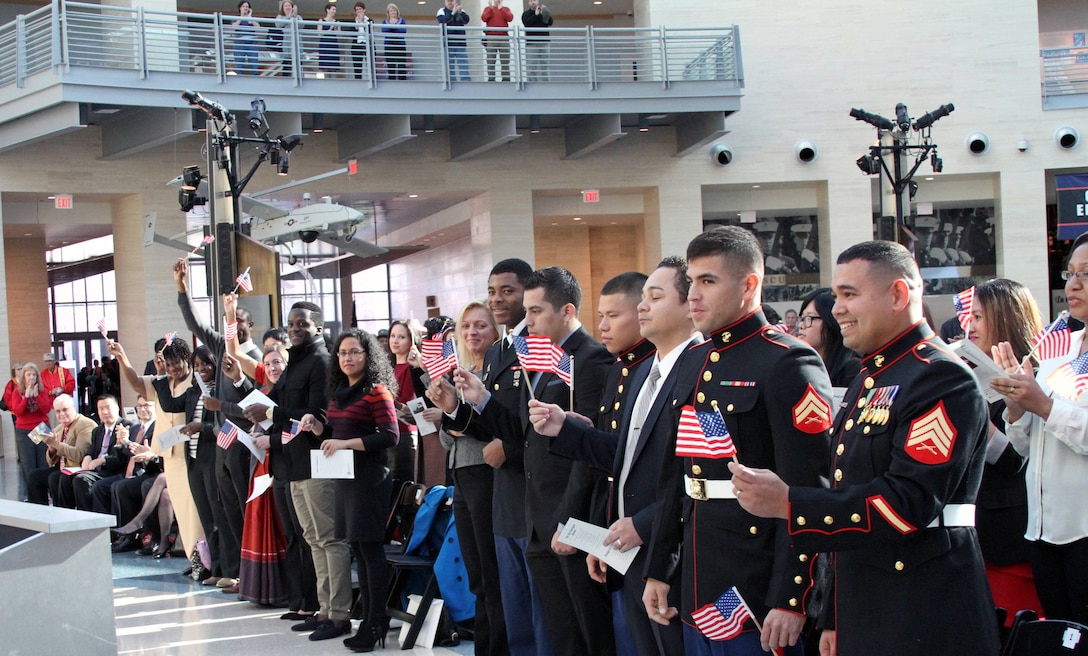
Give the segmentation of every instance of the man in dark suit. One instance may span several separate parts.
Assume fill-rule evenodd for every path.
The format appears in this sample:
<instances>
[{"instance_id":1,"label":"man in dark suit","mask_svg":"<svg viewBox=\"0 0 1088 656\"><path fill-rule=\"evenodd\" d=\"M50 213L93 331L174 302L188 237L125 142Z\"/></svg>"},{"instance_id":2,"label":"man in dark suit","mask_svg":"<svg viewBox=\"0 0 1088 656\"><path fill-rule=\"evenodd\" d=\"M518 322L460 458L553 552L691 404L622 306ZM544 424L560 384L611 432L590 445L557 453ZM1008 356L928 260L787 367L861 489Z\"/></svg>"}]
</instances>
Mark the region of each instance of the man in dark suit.
<instances>
[{"instance_id":1,"label":"man in dark suit","mask_svg":"<svg viewBox=\"0 0 1088 656\"><path fill-rule=\"evenodd\" d=\"M813 487L826 483L831 386L819 355L809 346L769 325L760 308L764 257L753 235L739 227L717 226L697 237L688 245L689 308L694 324L708 340L688 351L678 365L678 385L673 394L681 413L677 437L669 448L676 456L666 461L658 499L659 507L647 556L645 604L647 614L657 623L682 622L687 655L753 655L777 648L787 656L803 651L799 641L813 589L811 555L793 550L784 521L755 517L739 507L729 479L730 441L740 462L777 471L785 479ZM763 631L752 620L729 632L722 606L730 600L734 587ZM675 552L681 545L680 606L674 608L668 597L676 565Z\"/></svg>"},{"instance_id":2,"label":"man in dark suit","mask_svg":"<svg viewBox=\"0 0 1088 656\"><path fill-rule=\"evenodd\" d=\"M580 285L570 272L557 266L536 271L525 286L526 324L531 334L547 336L575 359L574 394L556 373L545 372L523 377L524 392L517 404L509 407L497 402L479 380L461 368L455 377L467 400L476 405L482 419L496 427L505 444L521 442L525 445L526 508L529 536L527 559L546 614L545 621L553 650L559 654L593 654L603 656L616 653L612 631L600 631L599 618L612 616L606 588L588 578L583 559L575 557L576 550L558 543L559 524L572 516L585 516L588 511L590 489L584 485L584 477L572 476L573 461L550 453L550 439L535 432L528 419L529 384L533 387L535 398L570 409L570 397L574 396L574 410L595 420L606 374L613 357L583 329L577 317L582 295Z\"/></svg>"},{"instance_id":3,"label":"man in dark suit","mask_svg":"<svg viewBox=\"0 0 1088 656\"><path fill-rule=\"evenodd\" d=\"M487 443L483 451L485 461L494 469L493 504L493 527L500 585L509 649L512 656L548 656L551 652L544 625L544 615L526 558L528 535L525 511L525 472L523 466L523 444L517 440L503 441L497 429L481 419L470 404L457 401L455 394L437 398L429 391L428 396L448 414L443 420L444 428ZM489 275L487 292L488 306L502 330L499 341L490 347L485 357L482 382L497 402L509 408L520 405L526 379L510 337L529 334L525 325L524 288L533 271L528 262L515 258L507 258L495 264Z\"/></svg>"},{"instance_id":4,"label":"man in dark suit","mask_svg":"<svg viewBox=\"0 0 1088 656\"><path fill-rule=\"evenodd\" d=\"M924 654L992 654L998 651L997 622L974 526L976 494L985 460L989 424L986 405L977 380L925 323L922 306L923 284L916 262L905 248L892 242L862 242L840 253L832 282L837 298L833 313L843 329L844 345L863 356L864 368L850 386L832 432L835 445L831 458L834 470L832 490L784 482L772 472L730 465L739 502L753 514L788 520L790 539L804 552L833 551L834 616L821 614L821 624L829 629L821 637L821 653L905 655Z\"/></svg>"},{"instance_id":5,"label":"man in dark suit","mask_svg":"<svg viewBox=\"0 0 1088 656\"><path fill-rule=\"evenodd\" d=\"M76 508L82 510L94 510L92 488L99 485L105 486L108 499L108 488L116 482L124 478L128 462L131 454L126 443L118 439L117 426L131 426L130 422L120 417L119 399L110 394L99 396L96 403L100 424L92 431L90 452L84 457L81 465L84 471L76 474L72 483Z\"/></svg>"},{"instance_id":6,"label":"man in dark suit","mask_svg":"<svg viewBox=\"0 0 1088 656\"><path fill-rule=\"evenodd\" d=\"M530 418L539 434L554 436L552 452L580 459L609 470L617 481L610 509L615 521L611 523L606 541L623 552L649 542L657 509L656 498L663 464L671 454L666 453L678 421L678 410L669 400L678 380L675 365L693 341L694 327L688 314L686 264L681 258L671 257L662 261L645 283L638 311L641 335L656 347L650 358L638 364L627 378L626 400L617 430L594 428L554 405L530 401ZM641 550L622 579L622 601L627 629L640 656L678 656L685 652L679 624L659 625L648 620L642 603L643 583L641 577L647 551ZM590 554L586 562L594 578L603 582L607 566ZM694 380L679 381L690 388Z\"/></svg>"}]
</instances>

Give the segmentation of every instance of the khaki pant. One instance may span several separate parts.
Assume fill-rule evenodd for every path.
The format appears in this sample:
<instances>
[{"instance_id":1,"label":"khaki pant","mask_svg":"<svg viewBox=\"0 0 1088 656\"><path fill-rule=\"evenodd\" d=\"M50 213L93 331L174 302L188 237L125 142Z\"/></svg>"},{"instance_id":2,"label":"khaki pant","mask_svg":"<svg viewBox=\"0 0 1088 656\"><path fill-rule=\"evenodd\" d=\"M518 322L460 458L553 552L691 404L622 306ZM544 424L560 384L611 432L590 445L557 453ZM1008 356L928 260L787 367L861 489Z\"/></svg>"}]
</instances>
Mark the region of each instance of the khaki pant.
<instances>
[{"instance_id":1,"label":"khaki pant","mask_svg":"<svg viewBox=\"0 0 1088 656\"><path fill-rule=\"evenodd\" d=\"M317 582L317 590L320 613L333 621L349 620L352 601L352 592L349 549L345 540L335 538L335 490L334 481L329 479L309 479L290 483L291 496L304 537L311 549Z\"/></svg>"}]
</instances>

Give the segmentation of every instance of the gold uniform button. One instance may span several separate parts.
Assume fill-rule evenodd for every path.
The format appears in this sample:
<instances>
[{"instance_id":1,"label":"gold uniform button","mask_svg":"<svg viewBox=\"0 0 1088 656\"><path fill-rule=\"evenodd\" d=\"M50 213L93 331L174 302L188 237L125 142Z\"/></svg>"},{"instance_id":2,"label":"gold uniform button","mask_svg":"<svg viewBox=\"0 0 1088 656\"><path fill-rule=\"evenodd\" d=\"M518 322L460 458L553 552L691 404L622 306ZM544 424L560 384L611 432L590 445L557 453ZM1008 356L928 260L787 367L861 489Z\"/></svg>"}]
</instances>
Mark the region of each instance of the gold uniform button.
<instances>
[{"instance_id":1,"label":"gold uniform button","mask_svg":"<svg viewBox=\"0 0 1088 656\"><path fill-rule=\"evenodd\" d=\"M798 575L794 578L795 584L801 585L803 581L803 577Z\"/></svg>"},{"instance_id":2,"label":"gold uniform button","mask_svg":"<svg viewBox=\"0 0 1088 656\"><path fill-rule=\"evenodd\" d=\"M749 531L751 535L755 535L759 532L756 526L751 526L749 530Z\"/></svg>"},{"instance_id":3,"label":"gold uniform button","mask_svg":"<svg viewBox=\"0 0 1088 656\"><path fill-rule=\"evenodd\" d=\"M732 412L734 409L734 404L730 403L731 404L728 404L726 408L727 412Z\"/></svg>"},{"instance_id":4,"label":"gold uniform button","mask_svg":"<svg viewBox=\"0 0 1088 656\"><path fill-rule=\"evenodd\" d=\"M612 420L611 425L612 429L617 429L618 425L616 420Z\"/></svg>"},{"instance_id":5,"label":"gold uniform button","mask_svg":"<svg viewBox=\"0 0 1088 656\"><path fill-rule=\"evenodd\" d=\"M828 434L830 435L834 435L834 429L833 427L828 429Z\"/></svg>"},{"instance_id":6,"label":"gold uniform button","mask_svg":"<svg viewBox=\"0 0 1088 656\"><path fill-rule=\"evenodd\" d=\"M829 526L833 524L834 520L832 516L825 516L823 519L824 523Z\"/></svg>"},{"instance_id":7,"label":"gold uniform button","mask_svg":"<svg viewBox=\"0 0 1088 656\"><path fill-rule=\"evenodd\" d=\"M696 397L697 403L701 403L705 402L705 395L703 392L699 392Z\"/></svg>"},{"instance_id":8,"label":"gold uniform button","mask_svg":"<svg viewBox=\"0 0 1088 656\"><path fill-rule=\"evenodd\" d=\"M870 377L866 377L864 381L864 387L867 389L872 389L875 384L874 378Z\"/></svg>"},{"instance_id":9,"label":"gold uniform button","mask_svg":"<svg viewBox=\"0 0 1088 656\"><path fill-rule=\"evenodd\" d=\"M627 368L625 366L621 371L622 376L625 377L629 375L629 372Z\"/></svg>"},{"instance_id":10,"label":"gold uniform button","mask_svg":"<svg viewBox=\"0 0 1088 656\"><path fill-rule=\"evenodd\" d=\"M792 607L796 607L798 604L798 600L795 598L790 598L788 604Z\"/></svg>"},{"instance_id":11,"label":"gold uniform button","mask_svg":"<svg viewBox=\"0 0 1088 656\"><path fill-rule=\"evenodd\" d=\"M867 401L866 397L860 397L858 401L857 406L859 409L864 407Z\"/></svg>"},{"instance_id":12,"label":"gold uniform button","mask_svg":"<svg viewBox=\"0 0 1088 656\"><path fill-rule=\"evenodd\" d=\"M853 513L850 518L853 523L860 523L861 519L861 515L857 513Z\"/></svg>"},{"instance_id":13,"label":"gold uniform button","mask_svg":"<svg viewBox=\"0 0 1088 656\"><path fill-rule=\"evenodd\" d=\"M708 382L712 380L713 376L712 372L708 370L709 371L704 371L703 375L702 377L704 381Z\"/></svg>"},{"instance_id":14,"label":"gold uniform button","mask_svg":"<svg viewBox=\"0 0 1088 656\"><path fill-rule=\"evenodd\" d=\"M720 354L716 352L712 352L709 357L710 361L713 363L717 363L720 359Z\"/></svg>"},{"instance_id":15,"label":"gold uniform button","mask_svg":"<svg viewBox=\"0 0 1088 656\"><path fill-rule=\"evenodd\" d=\"M854 420L852 419L848 419L844 425L844 429L848 431L852 429L854 425Z\"/></svg>"},{"instance_id":16,"label":"gold uniform button","mask_svg":"<svg viewBox=\"0 0 1088 656\"><path fill-rule=\"evenodd\" d=\"M622 384L618 386L618 393L621 394L622 394L624 390L624 386Z\"/></svg>"},{"instance_id":17,"label":"gold uniform button","mask_svg":"<svg viewBox=\"0 0 1088 656\"><path fill-rule=\"evenodd\" d=\"M834 477L837 482L842 480L843 476L842 470L840 469L836 469L834 473Z\"/></svg>"},{"instance_id":18,"label":"gold uniform button","mask_svg":"<svg viewBox=\"0 0 1088 656\"><path fill-rule=\"evenodd\" d=\"M866 436L867 435L870 433L871 427L867 425L867 426L864 427L863 432Z\"/></svg>"},{"instance_id":19,"label":"gold uniform button","mask_svg":"<svg viewBox=\"0 0 1088 656\"><path fill-rule=\"evenodd\" d=\"M803 516L798 516L795 521L796 525L802 526L806 525L806 518ZM804 562L804 560L801 561Z\"/></svg>"},{"instance_id":20,"label":"gold uniform button","mask_svg":"<svg viewBox=\"0 0 1088 656\"><path fill-rule=\"evenodd\" d=\"M844 454L845 449L845 445L841 442L836 449L836 455L840 456Z\"/></svg>"},{"instance_id":21,"label":"gold uniform button","mask_svg":"<svg viewBox=\"0 0 1088 656\"><path fill-rule=\"evenodd\" d=\"M493 387L495 391L498 391L499 389L499 384L495 383Z\"/></svg>"},{"instance_id":22,"label":"gold uniform button","mask_svg":"<svg viewBox=\"0 0 1088 656\"><path fill-rule=\"evenodd\" d=\"M702 470L700 466L696 464L694 466L693 464L691 470L694 475L698 476L702 474Z\"/></svg>"},{"instance_id":23,"label":"gold uniform button","mask_svg":"<svg viewBox=\"0 0 1088 656\"><path fill-rule=\"evenodd\" d=\"M807 554L800 554L799 557L799 561L803 563L806 562L809 558Z\"/></svg>"},{"instance_id":24,"label":"gold uniform button","mask_svg":"<svg viewBox=\"0 0 1088 656\"><path fill-rule=\"evenodd\" d=\"M614 408L615 410L619 410L621 405L619 401L617 401L616 403L615 401Z\"/></svg>"},{"instance_id":25,"label":"gold uniform button","mask_svg":"<svg viewBox=\"0 0 1088 656\"><path fill-rule=\"evenodd\" d=\"M905 567L905 564L901 561L896 561L894 565L895 569L898 571L903 571Z\"/></svg>"},{"instance_id":26,"label":"gold uniform button","mask_svg":"<svg viewBox=\"0 0 1088 656\"><path fill-rule=\"evenodd\" d=\"M603 413L606 411L606 406L602 405L600 408L600 412Z\"/></svg>"}]
</instances>

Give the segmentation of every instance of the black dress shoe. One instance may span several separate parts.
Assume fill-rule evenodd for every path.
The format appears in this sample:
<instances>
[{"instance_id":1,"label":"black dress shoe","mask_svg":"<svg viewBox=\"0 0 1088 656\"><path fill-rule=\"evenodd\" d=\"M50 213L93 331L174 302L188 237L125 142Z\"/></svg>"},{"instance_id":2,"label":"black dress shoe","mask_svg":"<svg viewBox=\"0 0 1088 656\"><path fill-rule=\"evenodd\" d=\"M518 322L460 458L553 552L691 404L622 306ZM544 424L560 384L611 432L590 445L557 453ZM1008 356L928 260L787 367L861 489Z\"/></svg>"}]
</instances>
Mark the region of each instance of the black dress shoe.
<instances>
[{"instance_id":1,"label":"black dress shoe","mask_svg":"<svg viewBox=\"0 0 1088 656\"><path fill-rule=\"evenodd\" d=\"M134 535L124 535L111 545L111 553L119 553L131 551L137 549L140 544Z\"/></svg>"},{"instance_id":2,"label":"black dress shoe","mask_svg":"<svg viewBox=\"0 0 1088 656\"><path fill-rule=\"evenodd\" d=\"M156 553L158 549L158 542L150 542L135 552L139 556L148 556L152 555Z\"/></svg>"},{"instance_id":3,"label":"black dress shoe","mask_svg":"<svg viewBox=\"0 0 1088 656\"><path fill-rule=\"evenodd\" d=\"M314 641L326 640L338 637L351 632L351 625L350 621L344 620L339 621L327 620L320 623L316 630L309 635L309 640Z\"/></svg>"},{"instance_id":4,"label":"black dress shoe","mask_svg":"<svg viewBox=\"0 0 1088 656\"><path fill-rule=\"evenodd\" d=\"M292 626L290 630L299 632L312 631L316 630L321 622L316 614L315 614L308 617L301 623Z\"/></svg>"},{"instance_id":5,"label":"black dress shoe","mask_svg":"<svg viewBox=\"0 0 1088 656\"><path fill-rule=\"evenodd\" d=\"M302 621L307 619L313 616L312 614L308 614L302 613L295 611L291 611L284 614L280 617L281 620Z\"/></svg>"}]
</instances>

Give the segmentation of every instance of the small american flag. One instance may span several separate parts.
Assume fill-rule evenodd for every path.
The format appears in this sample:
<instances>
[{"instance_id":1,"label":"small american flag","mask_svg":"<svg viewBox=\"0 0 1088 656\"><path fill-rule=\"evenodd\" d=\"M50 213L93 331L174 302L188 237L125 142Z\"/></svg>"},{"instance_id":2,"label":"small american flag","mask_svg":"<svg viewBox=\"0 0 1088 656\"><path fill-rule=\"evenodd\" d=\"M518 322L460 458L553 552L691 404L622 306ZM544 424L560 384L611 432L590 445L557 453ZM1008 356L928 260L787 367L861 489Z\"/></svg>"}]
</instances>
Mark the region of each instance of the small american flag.
<instances>
[{"instance_id":1,"label":"small american flag","mask_svg":"<svg viewBox=\"0 0 1088 656\"><path fill-rule=\"evenodd\" d=\"M971 288L955 295L953 299L955 310L960 323L965 333L968 331L972 316L975 291L975 287L973 285Z\"/></svg>"},{"instance_id":2,"label":"small american flag","mask_svg":"<svg viewBox=\"0 0 1088 656\"><path fill-rule=\"evenodd\" d=\"M676 455L680 457L722 458L733 457L738 453L719 411L710 412L696 411L692 405L686 405L682 409L678 427L676 447Z\"/></svg>"},{"instance_id":3,"label":"small american flag","mask_svg":"<svg viewBox=\"0 0 1088 656\"><path fill-rule=\"evenodd\" d=\"M569 386L571 386L573 381L573 360L569 354L564 353L560 358L554 369L554 373Z\"/></svg>"},{"instance_id":4,"label":"small american flag","mask_svg":"<svg viewBox=\"0 0 1088 656\"><path fill-rule=\"evenodd\" d=\"M513 336L513 345L523 368L528 371L555 372L563 353L562 349L554 345L548 337L541 335L530 335L528 336Z\"/></svg>"},{"instance_id":5,"label":"small american flag","mask_svg":"<svg viewBox=\"0 0 1088 656\"><path fill-rule=\"evenodd\" d=\"M171 345L173 341L177 338L177 334L174 330L164 335L164 339L167 346Z\"/></svg>"},{"instance_id":6,"label":"small american flag","mask_svg":"<svg viewBox=\"0 0 1088 656\"><path fill-rule=\"evenodd\" d=\"M225 328L224 339L229 342L237 337L237 329L238 323L235 321L227 324Z\"/></svg>"},{"instance_id":7,"label":"small american flag","mask_svg":"<svg viewBox=\"0 0 1088 656\"><path fill-rule=\"evenodd\" d=\"M215 237L212 235L207 235L203 237L202 241L202 245L207 245L212 243L215 241Z\"/></svg>"},{"instance_id":8,"label":"small american flag","mask_svg":"<svg viewBox=\"0 0 1088 656\"><path fill-rule=\"evenodd\" d=\"M1033 338L1033 348L1037 354L1039 361L1065 356L1068 352L1070 347L1070 331L1064 312L1050 326L1042 331Z\"/></svg>"},{"instance_id":9,"label":"small american flag","mask_svg":"<svg viewBox=\"0 0 1088 656\"><path fill-rule=\"evenodd\" d=\"M430 379L434 380L443 376L454 369L457 365L454 341L439 338L422 340L421 359Z\"/></svg>"},{"instance_id":10,"label":"small american flag","mask_svg":"<svg viewBox=\"0 0 1088 656\"><path fill-rule=\"evenodd\" d=\"M741 633L745 622L752 617L750 610L735 587L731 587L712 604L708 604L692 613L692 617L699 631L709 639L717 641L725 641L734 638Z\"/></svg>"},{"instance_id":11,"label":"small american flag","mask_svg":"<svg viewBox=\"0 0 1088 656\"><path fill-rule=\"evenodd\" d=\"M237 284L244 292L251 292L253 289L252 282L250 276L250 267L247 267L236 279Z\"/></svg>"},{"instance_id":12,"label":"small american flag","mask_svg":"<svg viewBox=\"0 0 1088 656\"><path fill-rule=\"evenodd\" d=\"M1055 393L1076 401L1084 391L1088 389L1088 352L1059 367L1047 377L1046 381Z\"/></svg>"},{"instance_id":13,"label":"small american flag","mask_svg":"<svg viewBox=\"0 0 1088 656\"><path fill-rule=\"evenodd\" d=\"M104 338L108 339L106 324L106 320L104 316L97 321L96 326L101 334L102 334Z\"/></svg>"},{"instance_id":14,"label":"small american flag","mask_svg":"<svg viewBox=\"0 0 1088 656\"><path fill-rule=\"evenodd\" d=\"M287 431L282 432L281 437L281 444L286 445L301 432L300 425L300 421L293 418Z\"/></svg>"},{"instance_id":15,"label":"small american flag","mask_svg":"<svg viewBox=\"0 0 1088 656\"><path fill-rule=\"evenodd\" d=\"M229 449L238 438L239 428L230 421L225 421L221 427L217 435L217 445L224 450Z\"/></svg>"}]
</instances>

